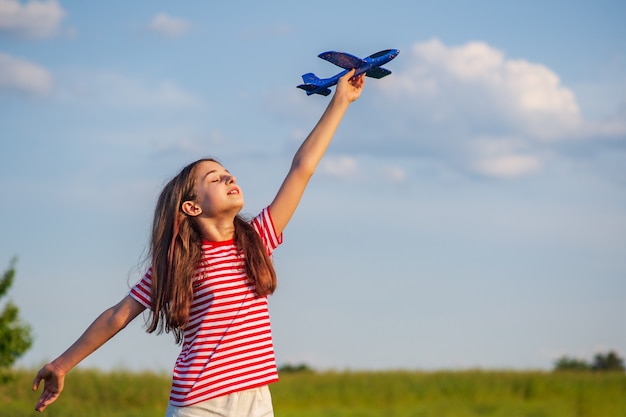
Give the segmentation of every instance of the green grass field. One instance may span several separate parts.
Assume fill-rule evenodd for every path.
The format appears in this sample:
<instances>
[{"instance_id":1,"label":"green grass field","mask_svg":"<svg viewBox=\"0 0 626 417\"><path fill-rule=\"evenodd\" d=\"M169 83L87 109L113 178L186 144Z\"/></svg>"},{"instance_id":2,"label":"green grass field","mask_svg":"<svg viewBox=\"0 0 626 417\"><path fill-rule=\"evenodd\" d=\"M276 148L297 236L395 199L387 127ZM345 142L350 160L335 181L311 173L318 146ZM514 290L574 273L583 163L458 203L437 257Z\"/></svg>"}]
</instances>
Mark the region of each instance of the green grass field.
<instances>
[{"instance_id":1,"label":"green grass field","mask_svg":"<svg viewBox=\"0 0 626 417\"><path fill-rule=\"evenodd\" d=\"M302 372L281 374L281 381L271 386L276 417L470 417L477 416L512 417L626 417L626 373L560 372L458 371L440 372L387 371L383 372ZM75 370L66 377L66 388L60 399L43 413L50 417L163 417L169 389L169 375L149 373L131 373L122 371L104 372L89 370ZM35 371L18 370L11 381L0 387L0 416L5 417L23 417L40 415L32 410L39 395L29 390Z\"/></svg>"}]
</instances>

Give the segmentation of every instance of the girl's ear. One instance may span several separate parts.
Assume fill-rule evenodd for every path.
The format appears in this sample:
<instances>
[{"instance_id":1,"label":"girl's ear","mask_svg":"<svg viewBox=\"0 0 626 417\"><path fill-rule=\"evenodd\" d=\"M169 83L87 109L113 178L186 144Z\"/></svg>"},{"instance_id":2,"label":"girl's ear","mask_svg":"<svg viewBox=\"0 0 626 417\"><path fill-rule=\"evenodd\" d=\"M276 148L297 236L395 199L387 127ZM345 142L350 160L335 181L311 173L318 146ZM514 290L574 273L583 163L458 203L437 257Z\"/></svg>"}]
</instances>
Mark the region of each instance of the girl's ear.
<instances>
[{"instance_id":1,"label":"girl's ear","mask_svg":"<svg viewBox=\"0 0 626 417\"><path fill-rule=\"evenodd\" d=\"M191 216L197 216L202 213L202 211L201 207L194 202L192 201L187 201L183 202L181 207L183 212L188 215Z\"/></svg>"}]
</instances>

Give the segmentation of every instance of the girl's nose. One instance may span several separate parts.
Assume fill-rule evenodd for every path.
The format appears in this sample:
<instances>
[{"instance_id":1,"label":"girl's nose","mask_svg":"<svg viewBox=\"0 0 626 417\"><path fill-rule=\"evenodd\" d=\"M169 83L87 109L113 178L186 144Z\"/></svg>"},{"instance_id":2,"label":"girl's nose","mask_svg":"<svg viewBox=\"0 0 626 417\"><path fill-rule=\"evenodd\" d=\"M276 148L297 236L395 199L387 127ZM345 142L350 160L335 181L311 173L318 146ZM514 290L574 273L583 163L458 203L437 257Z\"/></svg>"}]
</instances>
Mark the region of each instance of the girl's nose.
<instances>
[{"instance_id":1,"label":"girl's nose","mask_svg":"<svg viewBox=\"0 0 626 417\"><path fill-rule=\"evenodd\" d=\"M232 184L236 183L236 178L235 176L229 175L226 180L227 185L228 184Z\"/></svg>"}]
</instances>

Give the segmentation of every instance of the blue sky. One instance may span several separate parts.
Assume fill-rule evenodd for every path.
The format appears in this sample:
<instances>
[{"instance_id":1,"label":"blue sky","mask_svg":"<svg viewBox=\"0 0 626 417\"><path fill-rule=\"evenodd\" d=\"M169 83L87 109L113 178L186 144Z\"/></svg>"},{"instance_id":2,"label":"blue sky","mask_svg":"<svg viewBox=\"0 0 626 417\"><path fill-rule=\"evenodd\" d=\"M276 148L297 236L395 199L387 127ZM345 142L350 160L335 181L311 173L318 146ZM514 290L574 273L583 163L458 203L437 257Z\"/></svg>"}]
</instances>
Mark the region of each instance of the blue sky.
<instances>
[{"instance_id":1,"label":"blue sky","mask_svg":"<svg viewBox=\"0 0 626 417\"><path fill-rule=\"evenodd\" d=\"M16 281L10 293L36 337L33 348L18 362L33 367L61 353L101 311L117 302L141 275L154 202L163 184L185 164L203 156L217 156L238 179L246 196L245 213L254 214L271 200L289 166L293 152L314 125L329 99L295 89L306 71L329 77L340 70L315 56L333 49L364 57L385 48L400 48L400 56L386 65L394 74L381 80L368 79L362 97L349 110L275 256L280 288L270 301L278 363L306 363L318 369L439 369L480 368L549 369L562 354L590 360L595 353L614 350L626 356L626 52L625 3L617 1L481 1L293 2L113 1L105 2L0 0L0 255L0 265L18 255ZM171 336L146 335L139 319L82 364L90 367L170 370L178 351Z\"/></svg>"}]
</instances>

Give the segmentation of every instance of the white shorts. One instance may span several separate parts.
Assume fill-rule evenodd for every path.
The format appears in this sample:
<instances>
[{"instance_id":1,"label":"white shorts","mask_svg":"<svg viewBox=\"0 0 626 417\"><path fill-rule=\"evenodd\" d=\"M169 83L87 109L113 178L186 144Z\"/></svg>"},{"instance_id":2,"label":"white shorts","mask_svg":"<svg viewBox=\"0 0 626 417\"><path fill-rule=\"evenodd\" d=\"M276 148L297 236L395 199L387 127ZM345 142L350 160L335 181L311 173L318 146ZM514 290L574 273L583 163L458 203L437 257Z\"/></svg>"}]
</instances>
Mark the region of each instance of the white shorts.
<instances>
[{"instance_id":1,"label":"white shorts","mask_svg":"<svg viewBox=\"0 0 626 417\"><path fill-rule=\"evenodd\" d=\"M211 417L215 416L224 417L274 417L270 391L267 385L260 387L251 389L222 396L189 406L179 407L168 405L165 417Z\"/></svg>"}]
</instances>

